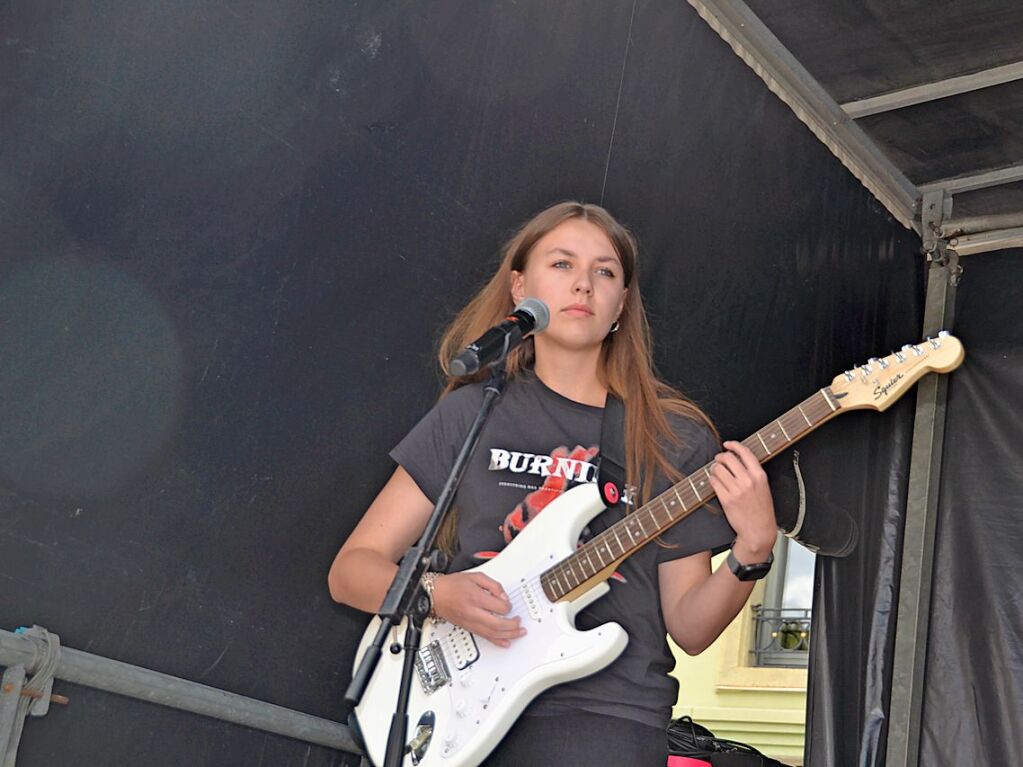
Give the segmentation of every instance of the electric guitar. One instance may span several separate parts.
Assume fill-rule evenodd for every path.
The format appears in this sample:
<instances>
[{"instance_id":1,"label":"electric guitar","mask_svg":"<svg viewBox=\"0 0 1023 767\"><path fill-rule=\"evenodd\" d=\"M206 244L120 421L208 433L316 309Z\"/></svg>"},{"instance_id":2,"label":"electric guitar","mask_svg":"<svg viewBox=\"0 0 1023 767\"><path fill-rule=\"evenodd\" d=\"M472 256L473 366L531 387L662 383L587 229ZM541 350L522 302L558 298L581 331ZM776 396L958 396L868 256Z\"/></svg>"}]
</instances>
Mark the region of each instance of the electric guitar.
<instances>
[{"instance_id":1,"label":"electric guitar","mask_svg":"<svg viewBox=\"0 0 1023 767\"><path fill-rule=\"evenodd\" d=\"M594 673L613 662L629 641L622 626L611 622L583 632L574 627L575 614L609 590L607 580L624 559L713 498L709 463L577 548L578 539L585 525L605 508L594 483L579 485L550 503L497 557L476 568L502 584L512 604L511 616L519 616L529 632L505 649L447 622L426 620L409 702L409 736L404 764L428 767L470 767L479 763L492 751L530 701L548 687ZM841 412L857 409L885 410L927 372L948 372L960 366L965 352L959 340L943 331L937 336L841 374L822 389L743 441L763 463ZM382 765L403 662L404 651L383 654L355 714L371 760ZM379 619L373 618L357 653L356 668L378 629ZM404 634L404 622L396 629L395 642Z\"/></svg>"}]
</instances>

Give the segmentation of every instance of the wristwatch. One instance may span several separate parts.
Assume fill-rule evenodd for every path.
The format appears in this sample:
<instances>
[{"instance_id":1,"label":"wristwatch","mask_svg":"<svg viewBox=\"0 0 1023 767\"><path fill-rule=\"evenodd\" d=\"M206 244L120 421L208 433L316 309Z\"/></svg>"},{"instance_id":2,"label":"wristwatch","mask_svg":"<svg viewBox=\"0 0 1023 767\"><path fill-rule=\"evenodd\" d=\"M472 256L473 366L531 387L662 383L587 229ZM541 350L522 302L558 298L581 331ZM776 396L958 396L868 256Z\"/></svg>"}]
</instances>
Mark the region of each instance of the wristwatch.
<instances>
[{"instance_id":1,"label":"wristwatch","mask_svg":"<svg viewBox=\"0 0 1023 767\"><path fill-rule=\"evenodd\" d=\"M727 558L728 567L738 580L743 581L752 581L761 579L769 573L774 559L772 551L766 562L746 565L741 564L736 558L733 551L730 551Z\"/></svg>"}]
</instances>

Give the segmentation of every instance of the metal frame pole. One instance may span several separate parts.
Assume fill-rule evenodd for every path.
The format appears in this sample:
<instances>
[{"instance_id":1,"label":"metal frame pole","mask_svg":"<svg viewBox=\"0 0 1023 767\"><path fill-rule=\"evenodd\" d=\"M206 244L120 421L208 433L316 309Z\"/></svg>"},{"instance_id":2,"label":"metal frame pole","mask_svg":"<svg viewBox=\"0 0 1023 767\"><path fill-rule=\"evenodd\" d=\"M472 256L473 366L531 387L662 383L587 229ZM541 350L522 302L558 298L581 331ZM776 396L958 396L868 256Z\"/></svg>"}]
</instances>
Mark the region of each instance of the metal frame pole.
<instances>
[{"instance_id":1,"label":"metal frame pole","mask_svg":"<svg viewBox=\"0 0 1023 767\"><path fill-rule=\"evenodd\" d=\"M61 646L55 676L59 679L141 700L203 715L355 754L363 753L345 725L158 672ZM45 643L36 637L0 630L0 665L23 667L32 674L42 663L46 649Z\"/></svg>"},{"instance_id":2,"label":"metal frame pole","mask_svg":"<svg viewBox=\"0 0 1023 767\"><path fill-rule=\"evenodd\" d=\"M899 589L886 755L886 767L918 767L919 755L937 515L946 408L947 376L927 376L919 382L910 462L909 483ZM941 329L951 329L953 324L955 295L961 271L956 253L946 250L943 242L933 235L939 232L943 210L943 196L940 191L924 199L924 242L931 260L925 302L924 335L934 336Z\"/></svg>"},{"instance_id":3,"label":"metal frame pole","mask_svg":"<svg viewBox=\"0 0 1023 767\"><path fill-rule=\"evenodd\" d=\"M959 236L950 240L949 245L959 256L972 255L1006 249L1023 247L1023 226L1010 229L995 230Z\"/></svg>"},{"instance_id":4,"label":"metal frame pole","mask_svg":"<svg viewBox=\"0 0 1023 767\"><path fill-rule=\"evenodd\" d=\"M948 78L944 80L906 88L891 92L842 104L842 109L851 117L856 119L933 101L1023 79L1023 61L991 68L974 73Z\"/></svg>"},{"instance_id":5,"label":"metal frame pole","mask_svg":"<svg viewBox=\"0 0 1023 767\"><path fill-rule=\"evenodd\" d=\"M920 200L920 192L796 59L742 0L686 0L711 27L794 113L804 123L889 211L905 228L914 228Z\"/></svg>"}]
</instances>

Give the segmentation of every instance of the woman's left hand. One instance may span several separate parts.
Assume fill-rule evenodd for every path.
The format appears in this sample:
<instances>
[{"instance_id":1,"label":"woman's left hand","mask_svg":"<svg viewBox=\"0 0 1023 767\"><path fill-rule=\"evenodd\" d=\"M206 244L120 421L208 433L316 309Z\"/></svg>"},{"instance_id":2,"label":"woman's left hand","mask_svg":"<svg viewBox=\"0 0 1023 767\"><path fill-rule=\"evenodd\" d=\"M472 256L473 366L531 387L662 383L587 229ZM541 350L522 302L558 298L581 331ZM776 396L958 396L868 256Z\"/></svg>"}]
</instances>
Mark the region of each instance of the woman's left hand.
<instances>
[{"instance_id":1,"label":"woman's left hand","mask_svg":"<svg viewBox=\"0 0 1023 767\"><path fill-rule=\"evenodd\" d=\"M764 556L750 561L763 561L774 545L777 530L772 497L766 474L754 454L745 445L735 441L724 441L725 451L715 456L714 465L710 472L710 484L715 491L730 525L736 533L736 547L755 557Z\"/></svg>"}]
</instances>

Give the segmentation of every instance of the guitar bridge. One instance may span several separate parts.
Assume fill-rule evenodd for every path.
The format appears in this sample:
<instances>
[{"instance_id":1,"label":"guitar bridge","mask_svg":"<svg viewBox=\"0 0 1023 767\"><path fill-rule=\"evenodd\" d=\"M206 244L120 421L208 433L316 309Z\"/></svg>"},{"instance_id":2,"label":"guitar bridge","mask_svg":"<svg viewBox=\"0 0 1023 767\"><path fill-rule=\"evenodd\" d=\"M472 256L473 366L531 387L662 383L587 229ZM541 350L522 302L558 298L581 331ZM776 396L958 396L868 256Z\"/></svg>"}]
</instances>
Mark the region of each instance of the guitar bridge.
<instances>
[{"instance_id":1,"label":"guitar bridge","mask_svg":"<svg viewBox=\"0 0 1023 767\"><path fill-rule=\"evenodd\" d=\"M433 641L418 651L415 664L421 684L427 694L431 694L451 681L451 676L439 641Z\"/></svg>"}]
</instances>

